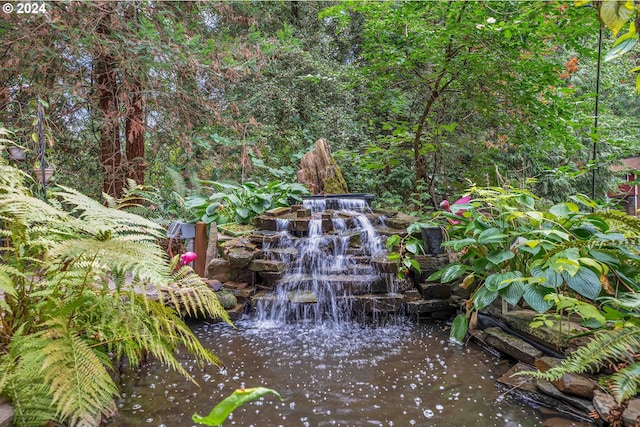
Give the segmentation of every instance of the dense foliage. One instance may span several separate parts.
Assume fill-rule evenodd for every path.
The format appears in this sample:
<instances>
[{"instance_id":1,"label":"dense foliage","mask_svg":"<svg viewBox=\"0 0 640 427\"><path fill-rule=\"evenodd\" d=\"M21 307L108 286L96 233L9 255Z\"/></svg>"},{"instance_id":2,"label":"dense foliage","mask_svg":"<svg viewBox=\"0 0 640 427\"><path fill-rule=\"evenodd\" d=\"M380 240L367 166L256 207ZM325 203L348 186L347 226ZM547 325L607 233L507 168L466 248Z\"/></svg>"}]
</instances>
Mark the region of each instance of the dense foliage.
<instances>
[{"instance_id":1,"label":"dense foliage","mask_svg":"<svg viewBox=\"0 0 640 427\"><path fill-rule=\"evenodd\" d=\"M352 191L375 193L383 203L401 203L411 209L433 210L440 200L467 187L466 180L487 185L519 184L529 177L538 177L537 195L559 201L563 193L587 192L590 181L585 173L597 166L599 196L613 182L607 168L618 158L636 152L635 123L630 118L639 105L626 74L636 57L625 55L604 65L601 74L600 129L593 129L593 117L598 21L594 9L557 2L150 2L68 2L47 4L47 14L9 15L1 23L3 68L0 72L0 122L16 132L19 142L36 150L31 139L37 97L46 102L47 158L57 165L56 181L73 185L90 194L122 195L127 178L165 190L174 184L173 174L181 175L194 188L198 179L225 181L293 180L300 157L321 136L328 139ZM597 159L592 160L592 142L598 141ZM163 215L176 215L180 209L170 209ZM607 37L605 49L613 43Z\"/></svg>"}]
</instances>

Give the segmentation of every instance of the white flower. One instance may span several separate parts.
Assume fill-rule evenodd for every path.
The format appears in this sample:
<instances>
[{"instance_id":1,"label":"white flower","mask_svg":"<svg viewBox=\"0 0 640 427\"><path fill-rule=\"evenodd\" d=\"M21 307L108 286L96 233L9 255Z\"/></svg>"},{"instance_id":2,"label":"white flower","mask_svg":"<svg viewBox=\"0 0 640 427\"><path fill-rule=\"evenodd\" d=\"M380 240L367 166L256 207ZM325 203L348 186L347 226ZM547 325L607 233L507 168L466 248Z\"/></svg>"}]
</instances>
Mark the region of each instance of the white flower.
<instances>
[{"instance_id":1,"label":"white flower","mask_svg":"<svg viewBox=\"0 0 640 427\"><path fill-rule=\"evenodd\" d=\"M477 24L476 26L477 30L478 28L479 30L484 28L484 25L482 24Z\"/></svg>"},{"instance_id":2,"label":"white flower","mask_svg":"<svg viewBox=\"0 0 640 427\"><path fill-rule=\"evenodd\" d=\"M490 16L487 20L487 23L490 24L495 24L497 22L495 18L491 17Z\"/></svg>"}]
</instances>

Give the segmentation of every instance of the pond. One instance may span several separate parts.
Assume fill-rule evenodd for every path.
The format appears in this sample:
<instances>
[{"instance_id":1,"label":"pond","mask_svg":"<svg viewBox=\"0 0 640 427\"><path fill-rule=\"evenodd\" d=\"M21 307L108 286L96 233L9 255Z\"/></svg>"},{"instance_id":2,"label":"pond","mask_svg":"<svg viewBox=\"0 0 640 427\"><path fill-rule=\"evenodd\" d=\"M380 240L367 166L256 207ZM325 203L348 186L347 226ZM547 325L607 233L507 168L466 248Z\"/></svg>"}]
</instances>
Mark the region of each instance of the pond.
<instances>
[{"instance_id":1,"label":"pond","mask_svg":"<svg viewBox=\"0 0 640 427\"><path fill-rule=\"evenodd\" d=\"M236 322L236 328L223 324L193 323L192 327L202 342L223 360L224 368L212 366L199 369L189 357L181 360L199 383L200 387L154 362L137 371L124 370L118 378L123 391L118 403L120 415L110 426L192 426L191 414L207 415L214 405L238 388L262 386L274 389L282 395L283 402L272 394L236 409L224 425L256 426L540 426L544 420L539 412L511 399L496 388L493 382L509 368L509 363L487 353L472 343L463 346L449 341L445 323L416 323L403 319L384 325L365 325L354 322L339 324L298 323L292 324L262 322L247 319Z\"/></svg>"}]
</instances>

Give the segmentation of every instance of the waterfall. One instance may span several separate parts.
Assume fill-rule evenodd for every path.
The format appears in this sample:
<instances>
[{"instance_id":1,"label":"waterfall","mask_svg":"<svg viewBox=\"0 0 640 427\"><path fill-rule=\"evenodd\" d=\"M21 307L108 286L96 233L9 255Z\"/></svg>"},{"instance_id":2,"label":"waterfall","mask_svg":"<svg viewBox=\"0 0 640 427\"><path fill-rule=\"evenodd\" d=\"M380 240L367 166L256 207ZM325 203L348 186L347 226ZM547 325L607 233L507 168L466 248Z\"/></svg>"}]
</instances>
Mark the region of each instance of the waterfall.
<instances>
[{"instance_id":1,"label":"waterfall","mask_svg":"<svg viewBox=\"0 0 640 427\"><path fill-rule=\"evenodd\" d=\"M354 305L376 305L375 301L367 301L365 297L371 293L382 293L395 292L398 286L394 275L376 273L370 262L372 256L386 254L382 240L367 215L372 213L365 199L343 198L318 198L305 200L301 208L307 212L293 219L277 218L275 224L279 237L262 247L268 258L287 262L288 267L273 285L273 290L260 296L254 305L258 321L277 322L343 322L354 318ZM306 230L296 229L295 237L289 230L296 221L306 225Z\"/></svg>"}]
</instances>

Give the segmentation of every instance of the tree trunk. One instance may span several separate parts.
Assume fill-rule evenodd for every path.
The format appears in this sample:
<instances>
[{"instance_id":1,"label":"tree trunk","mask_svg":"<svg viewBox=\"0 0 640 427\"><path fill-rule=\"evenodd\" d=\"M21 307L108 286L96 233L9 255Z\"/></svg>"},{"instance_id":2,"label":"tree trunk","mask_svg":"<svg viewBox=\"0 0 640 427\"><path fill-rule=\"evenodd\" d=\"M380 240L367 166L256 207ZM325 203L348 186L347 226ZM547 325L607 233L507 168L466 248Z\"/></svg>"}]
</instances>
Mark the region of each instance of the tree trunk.
<instances>
[{"instance_id":1,"label":"tree trunk","mask_svg":"<svg viewBox=\"0 0 640 427\"><path fill-rule=\"evenodd\" d=\"M98 94L98 108L100 112L100 119L101 166L103 173L103 192L118 199L122 194L124 177L122 167L121 141L119 131L119 112L117 70L115 59L107 52L104 45L101 45L97 56L94 69L96 86ZM98 34L102 35L105 42L111 32L109 26L104 22L110 20L110 15L106 15L99 23L96 30Z\"/></svg>"},{"instance_id":2,"label":"tree trunk","mask_svg":"<svg viewBox=\"0 0 640 427\"><path fill-rule=\"evenodd\" d=\"M126 174L127 178L132 179L139 185L144 185L146 164L144 160L145 152L144 130L144 109L145 101L142 92L142 88L139 80L135 79L131 85L130 90L131 95L130 100L131 104L128 106L127 111L125 127L126 139L126 147L127 169Z\"/></svg>"}]
</instances>

